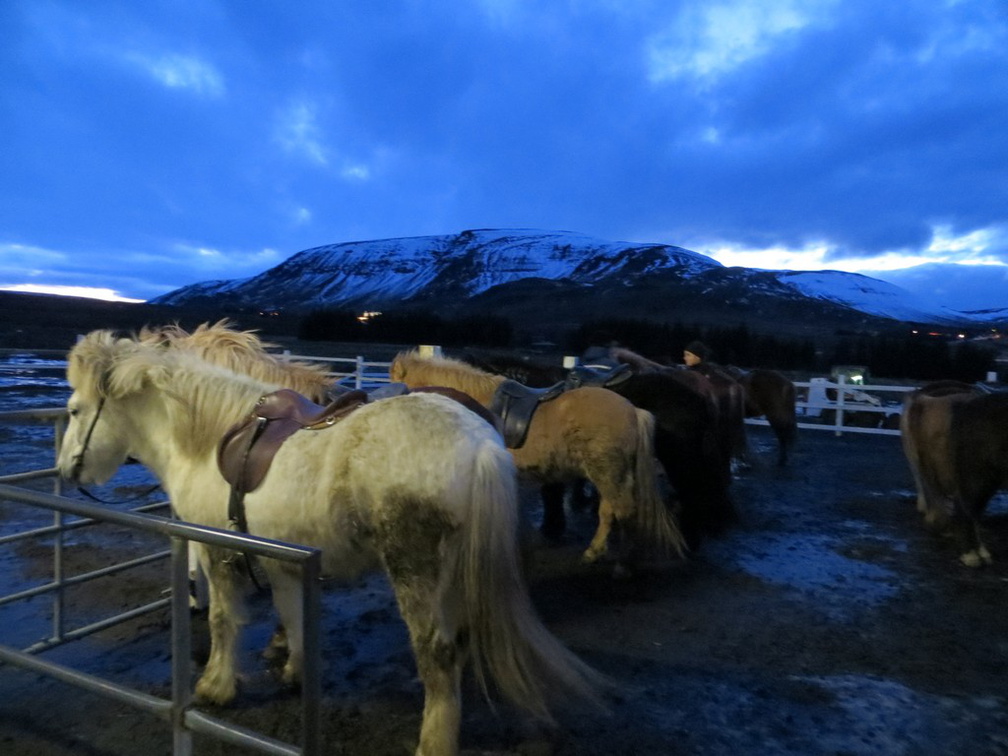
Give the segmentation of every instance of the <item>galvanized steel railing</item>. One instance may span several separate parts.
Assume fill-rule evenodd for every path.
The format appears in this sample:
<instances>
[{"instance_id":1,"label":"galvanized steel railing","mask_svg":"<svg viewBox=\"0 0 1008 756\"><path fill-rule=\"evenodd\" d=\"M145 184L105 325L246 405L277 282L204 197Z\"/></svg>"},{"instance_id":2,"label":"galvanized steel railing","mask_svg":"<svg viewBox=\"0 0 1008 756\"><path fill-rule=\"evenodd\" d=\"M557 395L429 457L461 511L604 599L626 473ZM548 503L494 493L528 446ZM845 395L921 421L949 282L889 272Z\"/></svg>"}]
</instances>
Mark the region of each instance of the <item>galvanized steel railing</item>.
<instances>
[{"instance_id":1,"label":"galvanized steel railing","mask_svg":"<svg viewBox=\"0 0 1008 756\"><path fill-rule=\"evenodd\" d=\"M0 499L53 511L54 524L0 536L0 547L40 536L53 536L53 579L45 584L0 597L0 606L39 595L52 594L52 635L21 650L0 643L0 661L62 680L154 714L170 724L173 734L173 753L177 756L191 756L194 732L270 754L310 756L319 753L320 649L320 552L315 549L184 522L150 514L150 510L167 507L167 502L158 502L124 512L64 497L55 467L4 476L0 476ZM301 568L304 633L304 664L302 684L302 741L299 748L211 716L194 708L192 700L188 541L197 541L250 554L294 563ZM39 657L38 653L168 606L171 612L172 698L167 700ZM169 597L69 630L65 629L64 588L170 557ZM65 576L62 561L62 542L65 532L105 522L168 537L171 548L77 575ZM0 413L0 423L53 422L55 447L58 451L65 425L65 411L59 408ZM37 492L15 484L52 477L54 493ZM66 522L66 514L83 518Z\"/></svg>"}]
</instances>

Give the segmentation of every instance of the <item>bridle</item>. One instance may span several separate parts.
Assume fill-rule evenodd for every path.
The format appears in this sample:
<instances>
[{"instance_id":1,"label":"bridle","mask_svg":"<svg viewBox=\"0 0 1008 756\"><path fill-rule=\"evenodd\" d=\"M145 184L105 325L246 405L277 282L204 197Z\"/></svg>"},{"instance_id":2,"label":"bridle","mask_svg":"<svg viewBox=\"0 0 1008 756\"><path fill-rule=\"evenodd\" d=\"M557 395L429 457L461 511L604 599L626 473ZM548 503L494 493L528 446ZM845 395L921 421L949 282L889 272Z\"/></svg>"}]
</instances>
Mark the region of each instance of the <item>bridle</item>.
<instances>
[{"instance_id":1,"label":"bridle","mask_svg":"<svg viewBox=\"0 0 1008 756\"><path fill-rule=\"evenodd\" d=\"M74 482L79 481L79 477L84 465L84 456L87 450L93 433L105 403L105 397L100 397L97 410L86 432L81 450L75 457L71 473L71 478ZM77 490L86 497L98 503L107 504L123 503L144 498L160 488L160 484L155 484L148 489L131 497L114 502L103 499L93 494L82 486L78 485Z\"/></svg>"},{"instance_id":2,"label":"bridle","mask_svg":"<svg viewBox=\"0 0 1008 756\"><path fill-rule=\"evenodd\" d=\"M71 471L71 479L75 481L79 480L79 476L83 468L84 462L84 457L105 402L104 395L99 401L97 410L91 422L85 435L82 447L80 451L75 458L73 467Z\"/></svg>"}]
</instances>

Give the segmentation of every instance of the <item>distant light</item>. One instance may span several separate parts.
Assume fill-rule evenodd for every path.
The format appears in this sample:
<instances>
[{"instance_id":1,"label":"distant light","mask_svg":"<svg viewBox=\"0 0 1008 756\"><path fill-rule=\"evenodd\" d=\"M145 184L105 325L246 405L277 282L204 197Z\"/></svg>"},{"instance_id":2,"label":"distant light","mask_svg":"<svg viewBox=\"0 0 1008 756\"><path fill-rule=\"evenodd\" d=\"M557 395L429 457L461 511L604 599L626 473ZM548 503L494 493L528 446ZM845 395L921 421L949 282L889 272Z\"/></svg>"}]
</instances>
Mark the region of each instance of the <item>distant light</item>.
<instances>
[{"instance_id":1,"label":"distant light","mask_svg":"<svg viewBox=\"0 0 1008 756\"><path fill-rule=\"evenodd\" d=\"M47 294L95 299L107 301L135 303L141 303L147 301L142 299L129 298L118 295L113 289L93 287L25 284L0 286L0 291L7 291L25 293Z\"/></svg>"},{"instance_id":2,"label":"distant light","mask_svg":"<svg viewBox=\"0 0 1008 756\"><path fill-rule=\"evenodd\" d=\"M360 323L365 324L372 319L382 315L382 311L366 311L357 317L357 319Z\"/></svg>"}]
</instances>

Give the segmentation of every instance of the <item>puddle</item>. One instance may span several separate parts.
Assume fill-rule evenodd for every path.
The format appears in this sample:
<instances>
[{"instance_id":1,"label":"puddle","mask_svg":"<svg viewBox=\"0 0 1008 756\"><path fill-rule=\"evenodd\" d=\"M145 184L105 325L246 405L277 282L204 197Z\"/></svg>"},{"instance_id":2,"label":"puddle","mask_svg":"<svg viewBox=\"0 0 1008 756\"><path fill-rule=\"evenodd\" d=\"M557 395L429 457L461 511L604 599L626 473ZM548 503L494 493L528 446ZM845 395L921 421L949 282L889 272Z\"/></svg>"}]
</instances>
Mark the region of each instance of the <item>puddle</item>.
<instances>
[{"instance_id":1,"label":"puddle","mask_svg":"<svg viewBox=\"0 0 1008 756\"><path fill-rule=\"evenodd\" d=\"M829 536L786 533L747 533L743 542L738 536L711 546L718 559L762 580L789 588L801 595L814 599L818 607L837 620L850 620L861 610L879 605L892 598L898 593L895 573L875 564L846 557L836 551L844 544ZM905 544L885 539L874 539L895 550L905 550Z\"/></svg>"}]
</instances>

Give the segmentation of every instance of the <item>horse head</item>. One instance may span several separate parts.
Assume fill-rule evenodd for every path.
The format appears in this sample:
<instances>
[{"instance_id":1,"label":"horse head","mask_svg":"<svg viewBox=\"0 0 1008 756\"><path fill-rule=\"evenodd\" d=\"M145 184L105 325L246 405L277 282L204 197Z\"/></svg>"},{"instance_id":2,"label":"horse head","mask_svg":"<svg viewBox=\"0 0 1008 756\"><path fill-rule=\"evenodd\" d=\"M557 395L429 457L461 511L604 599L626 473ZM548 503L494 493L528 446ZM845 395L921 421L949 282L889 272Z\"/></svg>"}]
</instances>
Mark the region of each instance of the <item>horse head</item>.
<instances>
[{"instance_id":1,"label":"horse head","mask_svg":"<svg viewBox=\"0 0 1008 756\"><path fill-rule=\"evenodd\" d=\"M129 356L135 354L139 346L136 341L117 337L110 331L94 331L77 343L68 355L67 379L73 391L67 405L68 425L63 437L56 465L64 478L80 482L103 483L111 477L129 454L128 442L119 425L119 416L112 406L127 395L136 391L142 377L135 371L124 371L120 369Z\"/></svg>"}]
</instances>

